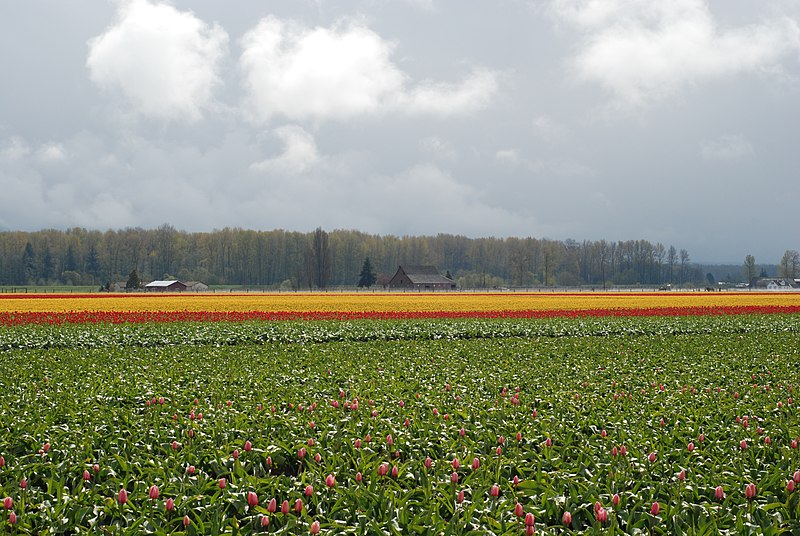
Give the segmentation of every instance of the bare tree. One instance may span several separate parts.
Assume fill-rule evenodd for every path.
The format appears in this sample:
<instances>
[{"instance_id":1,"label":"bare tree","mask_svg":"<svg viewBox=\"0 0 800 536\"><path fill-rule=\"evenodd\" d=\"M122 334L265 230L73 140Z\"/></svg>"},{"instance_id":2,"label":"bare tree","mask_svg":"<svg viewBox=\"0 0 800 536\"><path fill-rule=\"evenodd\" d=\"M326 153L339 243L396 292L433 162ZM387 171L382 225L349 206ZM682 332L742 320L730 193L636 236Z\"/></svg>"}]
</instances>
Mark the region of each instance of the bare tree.
<instances>
[{"instance_id":1,"label":"bare tree","mask_svg":"<svg viewBox=\"0 0 800 536\"><path fill-rule=\"evenodd\" d=\"M786 250L779 264L779 275L780 277L792 279L797 278L798 273L798 269L800 266L800 253L795 250Z\"/></svg>"},{"instance_id":2,"label":"bare tree","mask_svg":"<svg viewBox=\"0 0 800 536\"><path fill-rule=\"evenodd\" d=\"M745 258L744 263L744 267L743 272L745 276L748 285L753 286L757 271L756 266L755 259L753 255L748 254Z\"/></svg>"}]
</instances>

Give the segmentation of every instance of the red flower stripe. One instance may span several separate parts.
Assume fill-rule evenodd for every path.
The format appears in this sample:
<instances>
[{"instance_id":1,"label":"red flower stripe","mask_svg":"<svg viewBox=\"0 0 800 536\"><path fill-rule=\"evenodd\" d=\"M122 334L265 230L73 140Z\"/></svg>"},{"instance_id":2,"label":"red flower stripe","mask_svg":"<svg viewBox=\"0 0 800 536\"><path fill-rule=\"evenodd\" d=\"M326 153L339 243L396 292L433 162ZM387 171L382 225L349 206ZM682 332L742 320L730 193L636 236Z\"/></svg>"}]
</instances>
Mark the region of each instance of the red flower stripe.
<instances>
[{"instance_id":1,"label":"red flower stripe","mask_svg":"<svg viewBox=\"0 0 800 536\"><path fill-rule=\"evenodd\" d=\"M400 312L378 311L305 311L297 312L289 311L269 312L259 311L237 312L187 311L158 311L152 312L118 311L28 312L0 312L0 325L8 326L32 324L51 325L93 323L109 323L113 324L130 323L201 322L287 321L335 320L339 321L362 320L460 319L465 318L489 319L493 318L524 319L606 317L712 316L758 314L800 314L800 306L777 306L755 305L747 306L670 307L563 310L453 311L404 311Z\"/></svg>"}]
</instances>

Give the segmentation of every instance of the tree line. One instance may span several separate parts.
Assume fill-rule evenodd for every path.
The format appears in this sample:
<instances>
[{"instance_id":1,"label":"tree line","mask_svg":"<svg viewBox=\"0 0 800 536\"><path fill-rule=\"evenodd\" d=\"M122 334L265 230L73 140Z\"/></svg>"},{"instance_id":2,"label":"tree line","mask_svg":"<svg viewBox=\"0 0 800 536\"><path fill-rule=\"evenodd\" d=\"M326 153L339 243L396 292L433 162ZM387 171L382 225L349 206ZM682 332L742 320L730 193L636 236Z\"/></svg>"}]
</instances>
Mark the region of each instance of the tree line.
<instances>
[{"instance_id":1,"label":"tree line","mask_svg":"<svg viewBox=\"0 0 800 536\"><path fill-rule=\"evenodd\" d=\"M281 230L261 231L233 228L202 232L185 232L166 224L154 229L132 228L102 231L82 229L0 232L0 285L66 284L71 285L98 285L127 280L134 269L142 281L177 278L183 281L201 281L210 285L240 285L263 288L308 289L357 285L362 279L366 259L377 285L385 284L400 265L434 264L442 273L449 272L461 288L556 286L669 285L707 286L714 276L690 260L688 251L645 240L614 241L556 240L533 238L470 238L458 235L412 236L375 235L352 230L300 232ZM797 267L788 251L787 266ZM745 281L744 269L736 276Z\"/></svg>"}]
</instances>

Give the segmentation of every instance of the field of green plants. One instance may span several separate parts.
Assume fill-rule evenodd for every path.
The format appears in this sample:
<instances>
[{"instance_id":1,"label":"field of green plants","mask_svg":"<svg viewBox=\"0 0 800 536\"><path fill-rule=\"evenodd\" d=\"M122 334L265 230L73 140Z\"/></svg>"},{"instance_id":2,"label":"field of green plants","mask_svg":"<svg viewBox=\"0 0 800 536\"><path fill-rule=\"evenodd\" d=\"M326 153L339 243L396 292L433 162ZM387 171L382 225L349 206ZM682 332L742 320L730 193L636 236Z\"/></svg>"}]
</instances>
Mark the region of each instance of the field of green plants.
<instances>
[{"instance_id":1,"label":"field of green plants","mask_svg":"<svg viewBox=\"0 0 800 536\"><path fill-rule=\"evenodd\" d=\"M800 412L793 390L800 385L800 315L746 315L712 317L606 318L530 320L456 320L17 326L0 330L0 500L0 531L18 534L498 534L800 534Z\"/></svg>"}]
</instances>

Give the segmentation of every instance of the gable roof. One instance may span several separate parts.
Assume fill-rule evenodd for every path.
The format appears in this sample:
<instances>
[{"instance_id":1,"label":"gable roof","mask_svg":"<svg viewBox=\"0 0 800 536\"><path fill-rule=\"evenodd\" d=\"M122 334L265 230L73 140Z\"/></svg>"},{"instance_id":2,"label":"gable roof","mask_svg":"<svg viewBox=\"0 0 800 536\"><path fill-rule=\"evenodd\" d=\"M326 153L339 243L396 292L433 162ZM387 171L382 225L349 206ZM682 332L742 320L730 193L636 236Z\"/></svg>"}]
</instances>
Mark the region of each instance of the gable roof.
<instances>
[{"instance_id":1,"label":"gable roof","mask_svg":"<svg viewBox=\"0 0 800 536\"><path fill-rule=\"evenodd\" d=\"M453 280L447 278L439 274L438 270L435 266L429 265L419 265L417 266L400 266L399 269L401 271L410 279L413 284L452 284Z\"/></svg>"},{"instance_id":2,"label":"gable roof","mask_svg":"<svg viewBox=\"0 0 800 536\"><path fill-rule=\"evenodd\" d=\"M153 281L144 286L147 288L167 288L177 283L181 285L186 286L185 284L180 281L176 280L159 280L157 281Z\"/></svg>"}]
</instances>

